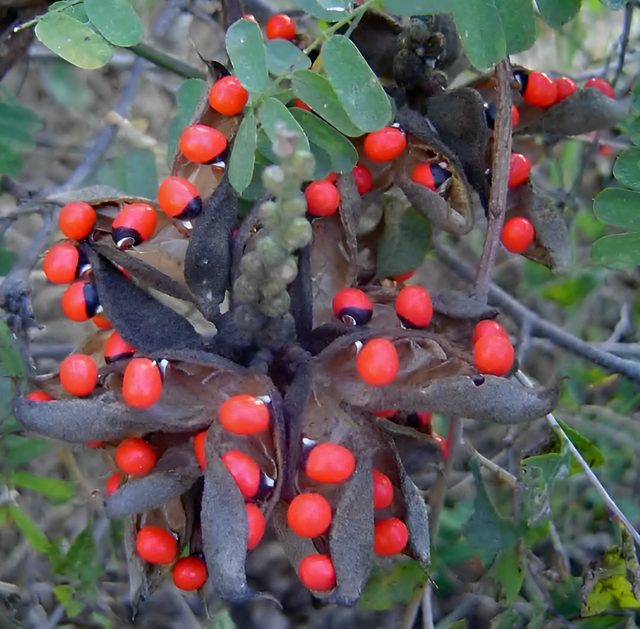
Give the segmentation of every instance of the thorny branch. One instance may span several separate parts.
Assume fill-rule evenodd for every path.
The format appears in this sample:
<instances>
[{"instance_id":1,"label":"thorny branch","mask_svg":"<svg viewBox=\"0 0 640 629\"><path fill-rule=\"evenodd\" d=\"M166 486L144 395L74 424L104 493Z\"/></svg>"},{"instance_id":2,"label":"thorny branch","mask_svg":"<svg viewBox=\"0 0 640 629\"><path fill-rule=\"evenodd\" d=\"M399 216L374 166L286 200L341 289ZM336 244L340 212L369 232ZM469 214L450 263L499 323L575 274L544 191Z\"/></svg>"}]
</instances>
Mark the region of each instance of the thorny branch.
<instances>
[{"instance_id":1,"label":"thorny branch","mask_svg":"<svg viewBox=\"0 0 640 629\"><path fill-rule=\"evenodd\" d=\"M597 348L579 339L550 322L525 306L515 298L494 283L489 283L489 303L495 306L522 325L524 321L528 321L531 326L531 332L547 338L557 345L608 370L619 373L635 382L640 382L640 363L620 358L610 353ZM438 242L434 242L434 247L440 260L462 278L469 282L473 281L475 274L473 268L465 262L449 247Z\"/></svg>"},{"instance_id":2,"label":"thorny branch","mask_svg":"<svg viewBox=\"0 0 640 629\"><path fill-rule=\"evenodd\" d=\"M481 303L487 303L492 272L500 244L500 240L506 209L506 203L512 139L511 112L511 67L508 59L501 61L497 68L498 94L498 111L495 123L492 166L492 183L489 200L487 233L485 243L473 289L474 298Z\"/></svg>"}]
</instances>

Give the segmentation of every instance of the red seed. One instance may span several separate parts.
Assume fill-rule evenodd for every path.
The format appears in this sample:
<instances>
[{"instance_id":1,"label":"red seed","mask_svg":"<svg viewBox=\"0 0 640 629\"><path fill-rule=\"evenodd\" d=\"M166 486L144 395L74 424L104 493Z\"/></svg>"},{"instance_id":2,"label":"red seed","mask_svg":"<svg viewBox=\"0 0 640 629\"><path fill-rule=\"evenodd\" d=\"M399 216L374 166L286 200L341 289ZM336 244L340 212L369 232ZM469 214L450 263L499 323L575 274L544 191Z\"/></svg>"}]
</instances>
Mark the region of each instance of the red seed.
<instances>
[{"instance_id":1,"label":"red seed","mask_svg":"<svg viewBox=\"0 0 640 629\"><path fill-rule=\"evenodd\" d=\"M39 390L31 392L26 395L26 399L39 402L54 401L56 398L43 391Z\"/></svg>"},{"instance_id":2,"label":"red seed","mask_svg":"<svg viewBox=\"0 0 640 629\"><path fill-rule=\"evenodd\" d=\"M43 265L43 270L45 275L49 281L55 284L69 284L75 279L77 272L79 257L79 251L75 244L68 241L64 241L56 244L51 247L44 258Z\"/></svg>"},{"instance_id":3,"label":"red seed","mask_svg":"<svg viewBox=\"0 0 640 629\"><path fill-rule=\"evenodd\" d=\"M177 542L175 538L168 530L155 526L144 526L138 532L136 539L136 549L141 558L150 563L162 565L170 564L175 560L178 550Z\"/></svg>"},{"instance_id":4,"label":"red seed","mask_svg":"<svg viewBox=\"0 0 640 629\"><path fill-rule=\"evenodd\" d=\"M396 299L395 307L398 316L404 325L411 328L424 328L428 326L431 321L433 310L432 301L429 294L423 287L416 285L404 287L399 293Z\"/></svg>"},{"instance_id":5,"label":"red seed","mask_svg":"<svg viewBox=\"0 0 640 629\"><path fill-rule=\"evenodd\" d=\"M335 569L331 560L327 555L317 554L312 554L304 557L300 562L298 569L298 576L303 585L309 589L314 591L323 592L333 589L337 584Z\"/></svg>"},{"instance_id":6,"label":"red seed","mask_svg":"<svg viewBox=\"0 0 640 629\"><path fill-rule=\"evenodd\" d=\"M374 552L379 555L384 556L390 556L400 553L405 547L408 541L408 531L406 526L402 521L394 517L376 521L374 531Z\"/></svg>"},{"instance_id":7,"label":"red seed","mask_svg":"<svg viewBox=\"0 0 640 629\"><path fill-rule=\"evenodd\" d=\"M352 323L356 325L363 325L369 322L373 315L373 305L366 293L356 288L347 288L339 291L334 297L332 301L332 308L334 316L346 323Z\"/></svg>"},{"instance_id":8,"label":"red seed","mask_svg":"<svg viewBox=\"0 0 640 629\"><path fill-rule=\"evenodd\" d=\"M406 137L402 131L395 127L384 127L378 131L368 134L365 139L364 144L364 151L366 156L373 161L378 162L383 162L392 160L399 156L405 150L407 143Z\"/></svg>"},{"instance_id":9,"label":"red seed","mask_svg":"<svg viewBox=\"0 0 640 629\"><path fill-rule=\"evenodd\" d=\"M372 190L372 175L370 170L363 164L358 164L351 170L354 177L357 189L360 195L364 195L368 193Z\"/></svg>"},{"instance_id":10,"label":"red seed","mask_svg":"<svg viewBox=\"0 0 640 629\"><path fill-rule=\"evenodd\" d=\"M354 472L356 463L353 454L346 448L337 444L326 442L319 444L312 448L308 456L305 471L310 478L319 482L326 483L344 483Z\"/></svg>"},{"instance_id":11,"label":"red seed","mask_svg":"<svg viewBox=\"0 0 640 629\"><path fill-rule=\"evenodd\" d=\"M160 398L162 394L162 378L156 362L146 358L132 358L128 364L125 370L122 383L122 391L125 402L129 405L135 408L148 408L157 402Z\"/></svg>"},{"instance_id":12,"label":"red seed","mask_svg":"<svg viewBox=\"0 0 640 629\"><path fill-rule=\"evenodd\" d=\"M82 397L88 395L94 390L97 383L98 373L98 369L96 364L92 357L82 354L72 354L63 360L60 366L59 376L62 385L65 390L74 395Z\"/></svg>"},{"instance_id":13,"label":"red seed","mask_svg":"<svg viewBox=\"0 0 640 629\"><path fill-rule=\"evenodd\" d=\"M67 288L63 294L61 301L61 306L64 313L67 317L73 321L80 322L86 321L93 317L100 306L99 297L96 288L88 282L81 281L72 284Z\"/></svg>"},{"instance_id":14,"label":"red seed","mask_svg":"<svg viewBox=\"0 0 640 629\"><path fill-rule=\"evenodd\" d=\"M264 535L266 526L264 516L262 512L255 504L247 503L246 508L248 524L247 550L253 550L261 540Z\"/></svg>"},{"instance_id":15,"label":"red seed","mask_svg":"<svg viewBox=\"0 0 640 629\"><path fill-rule=\"evenodd\" d=\"M172 575L174 583L178 588L184 591L192 591L200 589L206 581L208 575L205 563L201 560L192 556L179 558L172 570Z\"/></svg>"},{"instance_id":16,"label":"red seed","mask_svg":"<svg viewBox=\"0 0 640 629\"><path fill-rule=\"evenodd\" d=\"M85 239L91 232L96 220L96 213L92 206L83 202L75 201L67 204L61 209L58 220L59 226L63 234L69 238L80 241Z\"/></svg>"},{"instance_id":17,"label":"red seed","mask_svg":"<svg viewBox=\"0 0 640 629\"><path fill-rule=\"evenodd\" d=\"M502 336L508 339L508 334L502 325L496 321L492 320L483 320L476 325L472 336L472 345L475 345L479 339L485 336Z\"/></svg>"},{"instance_id":18,"label":"red seed","mask_svg":"<svg viewBox=\"0 0 640 629\"><path fill-rule=\"evenodd\" d=\"M135 348L124 341L117 332L114 331L111 336L107 340L105 345L104 354L105 362L108 364L124 359L132 357L135 352Z\"/></svg>"},{"instance_id":19,"label":"red seed","mask_svg":"<svg viewBox=\"0 0 640 629\"><path fill-rule=\"evenodd\" d=\"M158 203L162 211L173 218L188 220L195 218L201 213L202 207L202 200L198 188L186 179L179 177L171 176L164 179L160 185L158 191Z\"/></svg>"},{"instance_id":20,"label":"red seed","mask_svg":"<svg viewBox=\"0 0 640 629\"><path fill-rule=\"evenodd\" d=\"M157 214L155 209L150 205L143 203L133 203L135 204L126 205L122 208L112 223L112 233L113 239L117 246L122 248L134 245L138 245L147 240L153 235L157 225Z\"/></svg>"},{"instance_id":21,"label":"red seed","mask_svg":"<svg viewBox=\"0 0 640 629\"><path fill-rule=\"evenodd\" d=\"M109 478L106 482L105 487L105 495L109 496L115 493L119 488L121 482L123 478L123 474L119 472L114 472Z\"/></svg>"},{"instance_id":22,"label":"red seed","mask_svg":"<svg viewBox=\"0 0 640 629\"><path fill-rule=\"evenodd\" d=\"M198 124L194 124L186 127L182 132L179 139L179 147L185 158L192 162L204 164L214 160L227 148L228 142L226 136L216 129L205 125Z\"/></svg>"},{"instance_id":23,"label":"red seed","mask_svg":"<svg viewBox=\"0 0 640 629\"><path fill-rule=\"evenodd\" d=\"M221 423L226 430L236 434L253 434L264 431L268 428L270 423L269 410L266 404L258 398L252 395L245 394L241 394L232 397L225 401L220 408L219 412L219 416Z\"/></svg>"},{"instance_id":24,"label":"red seed","mask_svg":"<svg viewBox=\"0 0 640 629\"><path fill-rule=\"evenodd\" d=\"M376 338L367 342L358 354L356 362L357 371L362 379L368 384L374 386L385 386L392 383L399 370L399 360L395 347L389 340L381 338Z\"/></svg>"},{"instance_id":25,"label":"red seed","mask_svg":"<svg viewBox=\"0 0 640 629\"><path fill-rule=\"evenodd\" d=\"M373 471L373 504L375 509L383 509L389 507L393 500L394 491L393 486L389 478L385 474L375 469Z\"/></svg>"},{"instance_id":26,"label":"red seed","mask_svg":"<svg viewBox=\"0 0 640 629\"><path fill-rule=\"evenodd\" d=\"M138 477L146 476L154 467L157 459L154 448L142 438L136 437L123 440L118 446L115 453L115 460L116 464L122 471L131 476Z\"/></svg>"},{"instance_id":27,"label":"red seed","mask_svg":"<svg viewBox=\"0 0 640 629\"><path fill-rule=\"evenodd\" d=\"M287 513L287 521L290 528L298 535L305 538L312 538L317 537L325 533L328 529L331 523L332 514L330 505L325 498L316 493L304 493L295 497L290 504Z\"/></svg>"},{"instance_id":28,"label":"red seed","mask_svg":"<svg viewBox=\"0 0 640 629\"><path fill-rule=\"evenodd\" d=\"M504 375L511 369L514 359L514 350L509 339L501 336L486 336L480 338L474 346L474 361L477 368L481 373L498 376Z\"/></svg>"},{"instance_id":29,"label":"red seed","mask_svg":"<svg viewBox=\"0 0 640 629\"><path fill-rule=\"evenodd\" d=\"M235 481L240 491L245 498L251 498L257 493L260 485L260 480L261 472L257 463L249 456L238 450L230 450L221 457L223 463Z\"/></svg>"}]
</instances>

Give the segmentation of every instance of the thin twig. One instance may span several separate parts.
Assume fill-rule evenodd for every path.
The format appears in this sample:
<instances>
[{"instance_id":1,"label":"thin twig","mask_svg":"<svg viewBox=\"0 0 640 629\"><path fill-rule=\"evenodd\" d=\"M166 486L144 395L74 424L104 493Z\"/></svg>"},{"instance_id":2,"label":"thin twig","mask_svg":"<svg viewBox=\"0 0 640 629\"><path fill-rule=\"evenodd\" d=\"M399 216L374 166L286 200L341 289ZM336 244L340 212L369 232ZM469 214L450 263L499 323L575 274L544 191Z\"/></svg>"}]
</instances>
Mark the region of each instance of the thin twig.
<instances>
[{"instance_id":1,"label":"thin twig","mask_svg":"<svg viewBox=\"0 0 640 629\"><path fill-rule=\"evenodd\" d=\"M493 461L487 458L470 445L472 444L466 444L472 449L480 464L494 474L499 480L512 489L515 489L517 485L517 478L499 465Z\"/></svg>"},{"instance_id":2,"label":"thin twig","mask_svg":"<svg viewBox=\"0 0 640 629\"><path fill-rule=\"evenodd\" d=\"M186 78L194 78L206 80L207 76L205 72L194 67L160 51L145 43L142 42L128 49L138 56L152 63L157 66L170 71L179 76Z\"/></svg>"},{"instance_id":3,"label":"thin twig","mask_svg":"<svg viewBox=\"0 0 640 629\"><path fill-rule=\"evenodd\" d=\"M429 491L429 498L430 512L429 516L430 532L432 543L436 545L439 528L441 515L448 487L448 482L455 463L455 458L462 440L462 421L460 417L451 416L449 424L449 434L447 438L449 445L449 452L442 471Z\"/></svg>"},{"instance_id":4,"label":"thin twig","mask_svg":"<svg viewBox=\"0 0 640 629\"><path fill-rule=\"evenodd\" d=\"M626 53L628 48L629 36L635 4L631 2L625 5L625 12L622 31L619 41L620 48L617 63L615 74L611 81L611 86L615 88L618 81L622 74L624 67Z\"/></svg>"},{"instance_id":5,"label":"thin twig","mask_svg":"<svg viewBox=\"0 0 640 629\"><path fill-rule=\"evenodd\" d=\"M627 360L618 357L609 352L598 349L556 326L525 306L515 298L494 283L489 284L489 303L497 307L519 323L529 318L532 333L536 333L549 339L555 344L604 368L621 374L635 382L640 382L640 363ZM450 248L434 240L434 247L439 258L458 275L469 282L473 281L475 271Z\"/></svg>"},{"instance_id":6,"label":"thin twig","mask_svg":"<svg viewBox=\"0 0 640 629\"><path fill-rule=\"evenodd\" d=\"M624 335L628 328L632 325L631 308L630 303L626 302L621 306L620 317L610 336L605 343L614 343L619 341Z\"/></svg>"},{"instance_id":7,"label":"thin twig","mask_svg":"<svg viewBox=\"0 0 640 629\"><path fill-rule=\"evenodd\" d=\"M433 589L432 582L429 580L426 585L424 592L422 603L423 625L423 629L434 629L432 602L432 595Z\"/></svg>"},{"instance_id":8,"label":"thin twig","mask_svg":"<svg viewBox=\"0 0 640 629\"><path fill-rule=\"evenodd\" d=\"M473 291L476 300L482 303L486 303L488 298L490 281L500 243L500 239L506 210L506 202L508 187L508 180L512 138L511 113L511 88L512 76L511 67L508 59L504 59L497 67L498 99L498 110L496 118L493 137L492 182L490 193L488 209L488 224L484 249L480 261Z\"/></svg>"},{"instance_id":9,"label":"thin twig","mask_svg":"<svg viewBox=\"0 0 640 629\"><path fill-rule=\"evenodd\" d=\"M589 465L558 423L553 413L546 414L546 419L553 431L565 441L569 450L591 483L598 493L609 510L616 515L627 528L637 545L640 546L640 535L628 519L610 496L600 481L591 469ZM514 377L522 384L527 387L535 387L532 382L522 371L518 370Z\"/></svg>"}]
</instances>

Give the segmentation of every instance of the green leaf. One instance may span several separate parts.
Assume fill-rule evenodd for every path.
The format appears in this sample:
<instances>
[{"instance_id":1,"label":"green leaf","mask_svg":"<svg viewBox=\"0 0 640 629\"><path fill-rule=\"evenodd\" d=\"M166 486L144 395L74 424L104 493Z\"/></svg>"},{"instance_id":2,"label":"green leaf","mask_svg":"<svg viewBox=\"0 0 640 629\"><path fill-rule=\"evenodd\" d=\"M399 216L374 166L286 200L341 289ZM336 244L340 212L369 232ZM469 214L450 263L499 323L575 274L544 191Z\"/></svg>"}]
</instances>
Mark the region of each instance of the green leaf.
<instances>
[{"instance_id":1,"label":"green leaf","mask_svg":"<svg viewBox=\"0 0 640 629\"><path fill-rule=\"evenodd\" d=\"M471 63L479 70L485 69L503 59L507 53L505 34L495 0L452 0L450 4L454 15L457 29L465 51Z\"/></svg>"},{"instance_id":2,"label":"green leaf","mask_svg":"<svg viewBox=\"0 0 640 629\"><path fill-rule=\"evenodd\" d=\"M591 469L602 466L605 462L605 457L601 450L591 441L579 433L561 420L557 420L569 439L576 447ZM574 457L571 457L570 470L570 475L577 473L582 472L582 469L577 462Z\"/></svg>"},{"instance_id":3,"label":"green leaf","mask_svg":"<svg viewBox=\"0 0 640 629\"><path fill-rule=\"evenodd\" d=\"M450 11L448 0L382 0L382 4L385 9L391 13L398 16L410 16L427 15Z\"/></svg>"},{"instance_id":4,"label":"green leaf","mask_svg":"<svg viewBox=\"0 0 640 629\"><path fill-rule=\"evenodd\" d=\"M366 586L357 604L360 608L380 611L392 609L395 604L406 604L412 601L425 584L428 578L425 572L416 561L410 560L397 564L388 572L383 571L379 566L373 566Z\"/></svg>"},{"instance_id":5,"label":"green leaf","mask_svg":"<svg viewBox=\"0 0 640 629\"><path fill-rule=\"evenodd\" d=\"M532 0L495 0L496 7L500 15L502 26L506 41L506 50L507 54L513 54L528 50L535 43L536 37L536 33L535 14Z\"/></svg>"},{"instance_id":6,"label":"green leaf","mask_svg":"<svg viewBox=\"0 0 640 629\"><path fill-rule=\"evenodd\" d=\"M634 233L622 234L606 236L598 240L592 245L591 252L591 258L593 262L609 268L618 269L628 268L640 265L640 233L636 232Z\"/></svg>"},{"instance_id":7,"label":"green leaf","mask_svg":"<svg viewBox=\"0 0 640 629\"><path fill-rule=\"evenodd\" d=\"M320 20L331 22L339 21L345 17L345 13L344 9L336 10L328 10L317 0L293 0L292 3L307 13Z\"/></svg>"},{"instance_id":8,"label":"green leaf","mask_svg":"<svg viewBox=\"0 0 640 629\"><path fill-rule=\"evenodd\" d=\"M26 374L26 369L20 353L17 346L15 337L4 320L0 320L0 376L6 378L24 378Z\"/></svg>"},{"instance_id":9,"label":"green leaf","mask_svg":"<svg viewBox=\"0 0 640 629\"><path fill-rule=\"evenodd\" d=\"M22 168L22 160L19 154L7 144L3 142L0 142L0 174L12 176L18 175Z\"/></svg>"},{"instance_id":10,"label":"green leaf","mask_svg":"<svg viewBox=\"0 0 640 629\"><path fill-rule=\"evenodd\" d=\"M624 122L626 126L628 137L635 144L640 144L640 116L636 115Z\"/></svg>"},{"instance_id":11,"label":"green leaf","mask_svg":"<svg viewBox=\"0 0 640 629\"><path fill-rule=\"evenodd\" d=\"M597 285L596 279L592 273L584 273L576 277L569 277L547 285L540 292L541 295L555 301L563 307L567 307L580 304L590 293Z\"/></svg>"},{"instance_id":12,"label":"green leaf","mask_svg":"<svg viewBox=\"0 0 640 629\"><path fill-rule=\"evenodd\" d=\"M290 109L292 115L299 123L310 141L318 146L330 156L332 168L336 173L344 173L353 169L357 162L358 156L356 149L348 139L314 114L298 108Z\"/></svg>"},{"instance_id":13,"label":"green leaf","mask_svg":"<svg viewBox=\"0 0 640 629\"><path fill-rule=\"evenodd\" d=\"M44 76L44 83L48 93L59 103L63 106L78 110L83 110L88 108L91 104L93 100L93 93L88 89L84 83L80 82L76 76L72 66L61 60L51 63L49 71Z\"/></svg>"},{"instance_id":14,"label":"green leaf","mask_svg":"<svg viewBox=\"0 0 640 629\"><path fill-rule=\"evenodd\" d=\"M334 89L326 78L313 71L302 70L295 73L293 78L292 85L295 96L309 106L312 110L345 135L349 137L357 137L363 135L364 131L355 125L338 99Z\"/></svg>"},{"instance_id":15,"label":"green leaf","mask_svg":"<svg viewBox=\"0 0 640 629\"><path fill-rule=\"evenodd\" d=\"M604 190L595 197L594 204L594 211L598 219L605 223L626 229L632 231L640 231L640 213L637 211L640 203L640 192L618 189L609 188Z\"/></svg>"},{"instance_id":16,"label":"green leaf","mask_svg":"<svg viewBox=\"0 0 640 629\"><path fill-rule=\"evenodd\" d=\"M155 156L151 150L141 150L128 153L125 160L125 178L124 191L130 195L153 199L157 197L158 181Z\"/></svg>"},{"instance_id":17,"label":"green leaf","mask_svg":"<svg viewBox=\"0 0 640 629\"><path fill-rule=\"evenodd\" d=\"M226 35L226 46L229 57L233 65L234 73L245 88L249 91L259 92L265 90L269 82L267 67L266 50L261 31L258 25L252 21L241 19L230 26Z\"/></svg>"},{"instance_id":18,"label":"green leaf","mask_svg":"<svg viewBox=\"0 0 640 629\"><path fill-rule=\"evenodd\" d=\"M18 259L18 255L14 252L3 249L0 249L0 277L6 276L13 266Z\"/></svg>"},{"instance_id":19,"label":"green leaf","mask_svg":"<svg viewBox=\"0 0 640 629\"><path fill-rule=\"evenodd\" d=\"M419 213L411 206L398 219L388 211L385 212L385 231L378 245L376 276L380 278L398 275L417 268L423 262L430 245L431 226L428 220Z\"/></svg>"},{"instance_id":20,"label":"green leaf","mask_svg":"<svg viewBox=\"0 0 640 629\"><path fill-rule=\"evenodd\" d=\"M276 141L277 137L276 128L282 123L287 129L300 135L298 143L298 149L308 151L309 147L308 140L302 128L292 115L287 107L278 100L274 98L268 98L263 104L260 109L260 121L262 127L272 143Z\"/></svg>"},{"instance_id":21,"label":"green leaf","mask_svg":"<svg viewBox=\"0 0 640 629\"><path fill-rule=\"evenodd\" d=\"M538 9L545 21L553 28L558 29L574 17L576 16L580 9L582 0L536 0Z\"/></svg>"},{"instance_id":22,"label":"green leaf","mask_svg":"<svg viewBox=\"0 0 640 629\"><path fill-rule=\"evenodd\" d=\"M42 553L47 553L51 545L47 537L25 513L17 506L10 505L8 508L9 514L13 521L33 548Z\"/></svg>"},{"instance_id":23,"label":"green leaf","mask_svg":"<svg viewBox=\"0 0 640 629\"><path fill-rule=\"evenodd\" d=\"M10 467L17 467L48 451L52 448L52 442L41 439L26 438L19 435L5 435L4 442L7 454L6 461Z\"/></svg>"},{"instance_id":24,"label":"green leaf","mask_svg":"<svg viewBox=\"0 0 640 629\"><path fill-rule=\"evenodd\" d=\"M336 35L327 41L322 50L322 59L329 80L340 102L353 122L363 130L371 132L379 130L390 122L392 118L392 109L388 98L378 79L353 42L344 36Z\"/></svg>"},{"instance_id":25,"label":"green leaf","mask_svg":"<svg viewBox=\"0 0 640 629\"><path fill-rule=\"evenodd\" d=\"M107 41L116 46L125 47L134 46L144 38L144 29L138 16L127 0L84 0L85 9L91 22Z\"/></svg>"},{"instance_id":26,"label":"green leaf","mask_svg":"<svg viewBox=\"0 0 640 629\"><path fill-rule=\"evenodd\" d=\"M255 162L255 156L257 141L257 123L255 115L252 113L244 117L237 132L229 162L229 180L234 189L240 194L245 190L252 180Z\"/></svg>"},{"instance_id":27,"label":"green leaf","mask_svg":"<svg viewBox=\"0 0 640 629\"><path fill-rule=\"evenodd\" d=\"M0 122L7 125L13 125L18 126L28 131L32 131L40 129L43 123L41 118L37 113L30 109L19 105L13 105L4 103L0 103Z\"/></svg>"},{"instance_id":28,"label":"green leaf","mask_svg":"<svg viewBox=\"0 0 640 629\"><path fill-rule=\"evenodd\" d=\"M624 6L629 3L630 0L600 0L601 3L607 7L612 10L620 10Z\"/></svg>"},{"instance_id":29,"label":"green leaf","mask_svg":"<svg viewBox=\"0 0 640 629\"><path fill-rule=\"evenodd\" d=\"M480 471L480 466L476 456L470 459L469 466L476 482L476 497L474 501L475 510L468 522L466 528L466 537L471 544L485 552L496 552L500 549L515 545L518 536L513 523L501 517L495 510L486 490Z\"/></svg>"},{"instance_id":30,"label":"green leaf","mask_svg":"<svg viewBox=\"0 0 640 629\"><path fill-rule=\"evenodd\" d=\"M266 43L267 65L270 73L274 75L283 75L291 71L310 68L311 62L310 58L290 41L282 39L268 40Z\"/></svg>"},{"instance_id":31,"label":"green leaf","mask_svg":"<svg viewBox=\"0 0 640 629\"><path fill-rule=\"evenodd\" d=\"M90 22L85 9L84 3L76 4L72 4L70 0L62 0L51 4L48 9L48 12L51 12L60 10L69 16L81 22L85 23Z\"/></svg>"},{"instance_id":32,"label":"green leaf","mask_svg":"<svg viewBox=\"0 0 640 629\"><path fill-rule=\"evenodd\" d=\"M640 148L633 147L626 150L621 153L614 164L613 174L622 184L629 188L636 190L640 190Z\"/></svg>"},{"instance_id":33,"label":"green leaf","mask_svg":"<svg viewBox=\"0 0 640 629\"><path fill-rule=\"evenodd\" d=\"M490 629L512 629L515 627L520 625L520 616L514 609L510 608L496 616L491 620Z\"/></svg>"},{"instance_id":34,"label":"green leaf","mask_svg":"<svg viewBox=\"0 0 640 629\"><path fill-rule=\"evenodd\" d=\"M70 585L60 585L53 588L54 595L58 601L64 605L70 601L73 591Z\"/></svg>"},{"instance_id":35,"label":"green leaf","mask_svg":"<svg viewBox=\"0 0 640 629\"><path fill-rule=\"evenodd\" d=\"M312 176L313 180L318 180L323 179L329 175L332 171L332 165L331 158L326 151L313 142L310 142L310 150L314 158L314 171Z\"/></svg>"},{"instance_id":36,"label":"green leaf","mask_svg":"<svg viewBox=\"0 0 640 629\"><path fill-rule=\"evenodd\" d=\"M211 629L236 629L236 625L230 613L230 609L224 609L219 612L212 618Z\"/></svg>"},{"instance_id":37,"label":"green leaf","mask_svg":"<svg viewBox=\"0 0 640 629\"><path fill-rule=\"evenodd\" d=\"M168 137L168 159L170 166L177 150L180 135L183 130L189 123L199 103L206 86L205 80L197 79L188 79L178 89L177 96L178 112L170 121Z\"/></svg>"},{"instance_id":38,"label":"green leaf","mask_svg":"<svg viewBox=\"0 0 640 629\"><path fill-rule=\"evenodd\" d=\"M520 590L524 579L525 569L525 559L518 549L518 543L515 546L501 549L498 553L489 573L494 579L500 583L504 591L507 606L511 605Z\"/></svg>"},{"instance_id":39,"label":"green leaf","mask_svg":"<svg viewBox=\"0 0 640 629\"><path fill-rule=\"evenodd\" d=\"M62 502L69 501L75 494L75 486L71 483L61 479L42 477L23 471L14 470L11 474L11 480L16 486L35 491L51 499Z\"/></svg>"},{"instance_id":40,"label":"green leaf","mask_svg":"<svg viewBox=\"0 0 640 629\"><path fill-rule=\"evenodd\" d=\"M111 59L112 47L101 35L88 26L63 13L45 14L37 24L35 31L38 38L43 44L53 52L70 63L82 68L93 69L104 66Z\"/></svg>"}]
</instances>

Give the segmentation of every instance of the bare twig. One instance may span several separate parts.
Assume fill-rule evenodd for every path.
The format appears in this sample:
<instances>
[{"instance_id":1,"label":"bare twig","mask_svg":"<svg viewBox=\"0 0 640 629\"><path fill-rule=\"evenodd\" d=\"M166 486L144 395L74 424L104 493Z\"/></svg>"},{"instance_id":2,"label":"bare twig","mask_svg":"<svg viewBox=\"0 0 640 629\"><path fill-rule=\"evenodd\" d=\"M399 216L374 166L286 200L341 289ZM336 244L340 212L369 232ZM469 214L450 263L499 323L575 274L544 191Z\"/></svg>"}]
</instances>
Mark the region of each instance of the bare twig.
<instances>
[{"instance_id":1,"label":"bare twig","mask_svg":"<svg viewBox=\"0 0 640 629\"><path fill-rule=\"evenodd\" d=\"M587 477L589 481L596 490L609 510L618 517L621 522L626 526L637 545L640 546L640 535L628 519L610 496L602 484L578 450L568 437L557 421L553 414L550 413L546 415L546 419L553 431L565 441L569 450ZM521 371L517 371L515 377L520 383L527 387L533 387L534 385L530 379Z\"/></svg>"},{"instance_id":2,"label":"bare twig","mask_svg":"<svg viewBox=\"0 0 640 629\"><path fill-rule=\"evenodd\" d=\"M196 78L206 80L207 76L205 72L196 68L160 51L145 43L142 42L128 49L138 56L145 59L157 66L170 71L179 76L186 78Z\"/></svg>"},{"instance_id":3,"label":"bare twig","mask_svg":"<svg viewBox=\"0 0 640 629\"><path fill-rule=\"evenodd\" d=\"M556 326L525 306L515 298L494 283L489 284L489 302L520 323L528 319L531 325L532 333L536 333L549 339L555 344L604 368L621 374L635 382L640 382L640 363L622 359L610 353L596 348ZM439 258L459 276L470 282L473 280L475 274L473 269L465 262L450 248L436 241L434 247Z\"/></svg>"},{"instance_id":4,"label":"bare twig","mask_svg":"<svg viewBox=\"0 0 640 629\"><path fill-rule=\"evenodd\" d=\"M483 252L480 261L474 287L472 291L477 301L487 303L492 272L499 247L501 234L506 210L506 202L512 138L511 115L511 86L512 76L511 67L508 59L504 59L497 67L498 99L498 110L495 122L492 167L492 183L489 200L487 233Z\"/></svg>"},{"instance_id":5,"label":"bare twig","mask_svg":"<svg viewBox=\"0 0 640 629\"><path fill-rule=\"evenodd\" d=\"M447 492L450 475L453 470L456 455L460 444L462 440L462 420L458 417L451 416L449 424L449 434L447 438L449 445L449 452L442 471L429 491L429 500L430 510L429 519L431 539L436 544L439 527L441 514Z\"/></svg>"},{"instance_id":6,"label":"bare twig","mask_svg":"<svg viewBox=\"0 0 640 629\"><path fill-rule=\"evenodd\" d=\"M631 2L625 5L625 12L622 31L620 38L618 41L619 48L619 52L616 69L615 73L611 81L611 84L614 89L618 81L622 74L624 68L625 58L629 41L629 36L635 4Z\"/></svg>"},{"instance_id":7,"label":"bare twig","mask_svg":"<svg viewBox=\"0 0 640 629\"><path fill-rule=\"evenodd\" d=\"M501 481L510 488L515 489L517 485L517 481L516 477L493 461L485 457L469 444L467 445L472 449L480 464L491 472Z\"/></svg>"},{"instance_id":8,"label":"bare twig","mask_svg":"<svg viewBox=\"0 0 640 629\"><path fill-rule=\"evenodd\" d=\"M433 615L432 604L432 595L433 587L431 581L429 580L424 590L422 605L423 621L423 629L434 629Z\"/></svg>"},{"instance_id":9,"label":"bare twig","mask_svg":"<svg viewBox=\"0 0 640 629\"><path fill-rule=\"evenodd\" d=\"M625 302L621 308L620 317L614 329L605 343L614 343L619 341L624 335L628 328L632 325L631 308L630 303Z\"/></svg>"}]
</instances>

